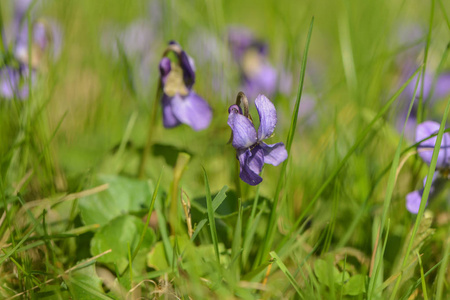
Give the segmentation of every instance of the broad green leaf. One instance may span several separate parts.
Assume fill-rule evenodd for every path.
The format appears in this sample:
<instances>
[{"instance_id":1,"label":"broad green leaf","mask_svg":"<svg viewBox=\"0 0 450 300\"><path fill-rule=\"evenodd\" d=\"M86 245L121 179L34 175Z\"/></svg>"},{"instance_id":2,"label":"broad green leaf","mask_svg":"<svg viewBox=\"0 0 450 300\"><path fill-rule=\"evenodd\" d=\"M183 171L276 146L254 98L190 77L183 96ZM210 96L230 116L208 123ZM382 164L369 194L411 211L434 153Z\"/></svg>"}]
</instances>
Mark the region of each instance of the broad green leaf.
<instances>
[{"instance_id":1,"label":"broad green leaf","mask_svg":"<svg viewBox=\"0 0 450 300\"><path fill-rule=\"evenodd\" d=\"M118 271L123 271L126 267L128 263L128 246L129 244L132 251L137 247L141 233L144 229L144 223L139 218L127 215L117 217L107 224L100 228L99 232L96 232L91 242L91 255L97 255L112 248L112 252L99 258L98 261L103 263L110 264L111 268L114 269L113 264L117 265ZM133 269L138 271L145 267L145 253L148 251L155 240L155 233L149 228L146 233L140 249L133 263Z\"/></svg>"},{"instance_id":2,"label":"broad green leaf","mask_svg":"<svg viewBox=\"0 0 450 300\"><path fill-rule=\"evenodd\" d=\"M189 266L199 269L197 273L202 273L201 269L206 260L214 261L215 253L213 244L202 245L196 246L191 242L187 236L177 236L177 246L181 254L183 263L186 269L190 269ZM164 246L162 242L158 242L151 251L147 254L147 265L156 270L164 270L169 268L169 265L166 259L164 251ZM220 255L221 261L225 263L229 263L229 257L226 255ZM226 247L221 243L219 243L219 252L223 253ZM174 236L170 236L170 242L173 248L174 246L175 240Z\"/></svg>"},{"instance_id":3,"label":"broad green leaf","mask_svg":"<svg viewBox=\"0 0 450 300\"><path fill-rule=\"evenodd\" d=\"M35 293L35 297L38 299L43 300L62 300L69 299L70 297L68 290L63 289L61 286L57 285L47 285L40 288L39 292Z\"/></svg>"},{"instance_id":4,"label":"broad green leaf","mask_svg":"<svg viewBox=\"0 0 450 300\"><path fill-rule=\"evenodd\" d=\"M77 270L71 273L69 277L65 281L75 299L82 299L91 300L103 299L108 298L104 294L102 286L102 281L97 275L95 269L95 265L93 264L87 267Z\"/></svg>"},{"instance_id":5,"label":"broad green leaf","mask_svg":"<svg viewBox=\"0 0 450 300\"><path fill-rule=\"evenodd\" d=\"M365 292L366 291L365 284L365 276L360 274L359 274L352 276L348 281L344 283L343 288L343 293L346 295L350 295L355 296Z\"/></svg>"},{"instance_id":6,"label":"broad green leaf","mask_svg":"<svg viewBox=\"0 0 450 300\"><path fill-rule=\"evenodd\" d=\"M321 259L319 259L315 261L314 266L314 272L318 279L320 283L324 284L328 286L332 286L331 285L330 279L333 280L334 284L340 285L341 283L346 281L350 278L348 272L344 272L344 274L337 269L334 265L330 264L326 261ZM332 272L332 274L329 273Z\"/></svg>"},{"instance_id":7,"label":"broad green leaf","mask_svg":"<svg viewBox=\"0 0 450 300\"><path fill-rule=\"evenodd\" d=\"M150 205L152 194L154 187L153 183L148 181L144 181L113 175L97 175L91 186L95 187L104 184L110 185L107 190L79 199L79 206L82 218L86 225L93 224L97 224L104 225L114 218L132 211L138 211L145 207Z\"/></svg>"}]
</instances>

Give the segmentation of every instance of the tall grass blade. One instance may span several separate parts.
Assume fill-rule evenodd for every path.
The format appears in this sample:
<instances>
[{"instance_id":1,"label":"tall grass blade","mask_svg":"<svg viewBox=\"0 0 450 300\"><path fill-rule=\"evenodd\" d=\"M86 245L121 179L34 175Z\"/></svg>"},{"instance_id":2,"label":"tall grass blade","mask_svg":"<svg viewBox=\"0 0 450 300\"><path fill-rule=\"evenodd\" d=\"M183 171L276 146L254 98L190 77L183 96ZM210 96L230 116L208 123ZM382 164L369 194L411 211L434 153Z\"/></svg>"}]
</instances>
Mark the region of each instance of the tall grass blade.
<instances>
[{"instance_id":1,"label":"tall grass blade","mask_svg":"<svg viewBox=\"0 0 450 300\"><path fill-rule=\"evenodd\" d=\"M399 164L404 133L412 110L419 82L418 77L416 80L415 89L411 100L406 119L405 119L403 127L394 157L392 162L383 204L383 211L379 228L379 236L381 240L391 201L397 177L397 171ZM369 282L368 297L369 299L373 296L374 286L377 279L377 275L379 268L383 261L384 249L381 253L374 249L375 257L375 262L374 269L377 270L375 276L369 278ZM387 245L383 245L384 248Z\"/></svg>"},{"instance_id":2,"label":"tall grass blade","mask_svg":"<svg viewBox=\"0 0 450 300\"><path fill-rule=\"evenodd\" d=\"M12 255L16 253L17 249L28 239L31 234L35 232L37 226L35 225L16 245L14 248L7 252L4 256L0 258L0 265L8 258Z\"/></svg>"},{"instance_id":3,"label":"tall grass blade","mask_svg":"<svg viewBox=\"0 0 450 300\"><path fill-rule=\"evenodd\" d=\"M417 114L417 123L419 124L423 122L424 114L424 93L425 79L428 57L430 55L428 55L431 42L431 37L433 24L435 5L435 0L431 0L430 20L429 20L427 37L426 42L423 61L423 67L422 72L420 76L422 78L420 91L421 91L418 103Z\"/></svg>"},{"instance_id":4,"label":"tall grass blade","mask_svg":"<svg viewBox=\"0 0 450 300\"><path fill-rule=\"evenodd\" d=\"M270 256L274 259L280 269L286 276L291 284L297 292L297 293L301 299L304 299L304 297L301 291L301 289L295 279L289 271L286 266L274 251L272 251L271 253L270 251Z\"/></svg>"},{"instance_id":5,"label":"tall grass blade","mask_svg":"<svg viewBox=\"0 0 450 300\"><path fill-rule=\"evenodd\" d=\"M220 264L220 257L218 243L218 238L217 234L213 208L210 189L207 174L205 169L203 168L204 177L205 185L206 198L207 206L208 218L210 226L211 236L214 247L214 250L216 258L219 264Z\"/></svg>"},{"instance_id":6,"label":"tall grass blade","mask_svg":"<svg viewBox=\"0 0 450 300\"><path fill-rule=\"evenodd\" d=\"M234 270L235 275L236 274L238 280L240 272L240 261L239 257L241 257L242 249L242 214L242 206L241 199L239 199L239 210L235 228L234 229L234 236L232 242L231 256L233 260L230 264L230 269Z\"/></svg>"},{"instance_id":7,"label":"tall grass blade","mask_svg":"<svg viewBox=\"0 0 450 300\"><path fill-rule=\"evenodd\" d=\"M448 267L447 269L450 253L450 239L448 236L447 238L444 253L441 266L440 267L437 279L436 296L435 300L439 300L443 299L443 294L444 282L446 279L446 272L448 275Z\"/></svg>"},{"instance_id":8,"label":"tall grass blade","mask_svg":"<svg viewBox=\"0 0 450 300\"><path fill-rule=\"evenodd\" d=\"M297 229L301 222L304 218L309 212L325 190L328 186L340 172L353 154L363 142L366 137L376 124L383 115L387 112L390 107L410 82L417 74L421 70L419 67L414 73L401 87L389 100L372 120L364 130L359 134L357 139L345 156L342 160L325 181L321 186L313 198L309 203L297 220L292 228L280 244L279 248L292 236L293 232Z\"/></svg>"},{"instance_id":9,"label":"tall grass blade","mask_svg":"<svg viewBox=\"0 0 450 300\"><path fill-rule=\"evenodd\" d=\"M411 237L409 241L407 249L406 254L403 260L402 266L405 266L413 245L415 238L417 232L420 224L423 217L426 205L430 192L433 176L435 172L436 168L437 160L443 136L444 130L448 117L450 106L450 98L449 98L445 109L440 128L438 134L436 138L436 143L434 148L431 162L429 167L427 176L426 181L423 192L421 202ZM392 293L390 298L391 300L395 299L396 293L402 278L401 274L397 280L393 293Z\"/></svg>"},{"instance_id":10,"label":"tall grass blade","mask_svg":"<svg viewBox=\"0 0 450 300\"><path fill-rule=\"evenodd\" d=\"M261 250L261 254L259 254L260 259L259 264L267 257L273 242L275 227L277 216L277 210L280 193L285 183L284 175L286 171L289 160L289 156L283 163L278 182L269 219L267 230L267 234L265 237ZM296 101L294 109L292 114L291 123L286 144L286 149L289 155L292 152L290 152L293 140L297 125L298 113L302 94L305 75L307 58L314 22L314 16L311 20L302 60L302 64Z\"/></svg>"}]
</instances>

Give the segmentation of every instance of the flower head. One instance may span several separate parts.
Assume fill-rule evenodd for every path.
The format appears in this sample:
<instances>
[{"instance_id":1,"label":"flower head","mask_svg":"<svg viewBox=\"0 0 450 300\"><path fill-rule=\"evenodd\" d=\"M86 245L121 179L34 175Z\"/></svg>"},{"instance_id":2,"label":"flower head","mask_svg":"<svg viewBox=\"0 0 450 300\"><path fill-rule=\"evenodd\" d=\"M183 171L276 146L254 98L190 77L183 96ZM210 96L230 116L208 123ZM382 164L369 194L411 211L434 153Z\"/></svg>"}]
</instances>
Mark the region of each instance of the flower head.
<instances>
[{"instance_id":1,"label":"flower head","mask_svg":"<svg viewBox=\"0 0 450 300\"><path fill-rule=\"evenodd\" d=\"M34 22L32 26L31 40L31 66L38 69L48 54L55 61L60 55L62 44L62 33L60 27L55 21L41 19ZM28 38L28 24L24 22L16 38L14 49L14 55L21 64L28 64L28 46L29 42Z\"/></svg>"},{"instance_id":2,"label":"flower head","mask_svg":"<svg viewBox=\"0 0 450 300\"><path fill-rule=\"evenodd\" d=\"M212 118L212 111L207 102L193 91L192 88L195 82L195 68L193 59L186 54L176 42L170 42L159 65L160 73L160 82L163 93L162 97L163 123L166 128L171 128L182 124L186 124L190 126L195 130L202 130L209 126ZM178 62L174 64L166 55L170 52L174 52L177 56Z\"/></svg>"},{"instance_id":3,"label":"flower head","mask_svg":"<svg viewBox=\"0 0 450 300\"><path fill-rule=\"evenodd\" d=\"M245 29L239 28L231 28L228 37L231 51L234 58L237 62L241 71L243 90L252 98L257 96L261 92L268 95L273 95L277 88L277 83L278 77L276 69L271 65L268 59L268 47L266 43L255 39L252 33Z\"/></svg>"},{"instance_id":4,"label":"flower head","mask_svg":"<svg viewBox=\"0 0 450 300\"><path fill-rule=\"evenodd\" d=\"M272 136L277 122L276 109L270 100L263 95L259 95L254 102L259 115L260 125L257 131L248 112L248 104L245 96L242 92L238 94L237 104L230 106L228 120L228 124L232 130L232 145L236 150L236 155L240 165L240 178L245 182L251 185L256 185L263 181L259 175L264 164L267 163L276 166L285 160L288 155L283 143L279 143L268 145L262 141ZM244 101L244 114L242 114L242 110L239 106L242 98Z\"/></svg>"},{"instance_id":5,"label":"flower head","mask_svg":"<svg viewBox=\"0 0 450 300\"><path fill-rule=\"evenodd\" d=\"M29 25L26 17L26 13L30 8L31 0L19 0L15 2L15 11L12 26L14 38L9 41L12 45L12 54L7 57L12 59L7 59L5 65L0 68L0 97L7 99L15 98L22 100L28 98L29 94L29 86L27 82L30 75L32 84L36 82L37 71L41 69L47 57L57 58L60 54L62 41L62 34L59 26L54 21L41 19L32 22L31 31L31 42L29 39ZM31 58L29 55L29 44L31 48ZM29 64L31 61L31 69Z\"/></svg>"},{"instance_id":6,"label":"flower head","mask_svg":"<svg viewBox=\"0 0 450 300\"><path fill-rule=\"evenodd\" d=\"M439 191L443 181L449 179L450 163L450 133L444 133L442 139L440 149L438 155L436 167L436 171L433 176L430 194L432 196ZM433 121L425 121L417 126L416 135L416 142L419 142L438 132L440 127L440 124ZM422 142L418 147L418 152L423 161L429 165L432 159L433 150L436 143L437 137L435 136ZM410 193L406 196L406 208L412 213L416 214L418 213L423 193L423 189L417 190ZM425 177L423 184L425 186L426 179Z\"/></svg>"},{"instance_id":7,"label":"flower head","mask_svg":"<svg viewBox=\"0 0 450 300\"><path fill-rule=\"evenodd\" d=\"M15 97L18 99L22 100L27 98L29 93L28 86L26 77L28 77L28 69L20 68L16 68L5 66L0 69L0 97L7 99L11 99ZM32 81L34 78L32 75Z\"/></svg>"}]
</instances>

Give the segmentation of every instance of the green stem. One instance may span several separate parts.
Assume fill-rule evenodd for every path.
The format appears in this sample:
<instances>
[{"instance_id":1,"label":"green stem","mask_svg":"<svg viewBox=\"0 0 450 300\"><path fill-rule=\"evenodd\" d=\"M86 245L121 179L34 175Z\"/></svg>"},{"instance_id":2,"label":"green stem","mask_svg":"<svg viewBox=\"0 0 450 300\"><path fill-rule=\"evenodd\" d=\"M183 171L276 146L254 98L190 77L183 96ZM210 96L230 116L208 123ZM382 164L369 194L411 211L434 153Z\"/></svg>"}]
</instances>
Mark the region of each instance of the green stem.
<instances>
[{"instance_id":1,"label":"green stem","mask_svg":"<svg viewBox=\"0 0 450 300\"><path fill-rule=\"evenodd\" d=\"M270 249L272 245L274 233L276 227L277 209L281 191L285 182L285 175L289 158L284 161L278 182L270 215L266 235L262 246L258 254L259 259L255 262L261 264L262 260L268 258ZM296 127L297 127L298 112L303 88L303 84L305 76L306 66L309 46L311 38L314 21L314 16L311 21L302 60L302 64L299 82L299 85L295 107L292 116L290 129L288 135L286 146L286 149L289 155L292 144Z\"/></svg>"},{"instance_id":2,"label":"green stem","mask_svg":"<svg viewBox=\"0 0 450 300\"><path fill-rule=\"evenodd\" d=\"M155 125L156 117L156 113L158 109L159 99L160 99L161 85L159 85L156 94L156 96L153 102L152 109L150 116L148 131L147 139L142 155L138 171L138 178L143 178L145 174L145 167L146 163L153 141L153 134Z\"/></svg>"}]
</instances>

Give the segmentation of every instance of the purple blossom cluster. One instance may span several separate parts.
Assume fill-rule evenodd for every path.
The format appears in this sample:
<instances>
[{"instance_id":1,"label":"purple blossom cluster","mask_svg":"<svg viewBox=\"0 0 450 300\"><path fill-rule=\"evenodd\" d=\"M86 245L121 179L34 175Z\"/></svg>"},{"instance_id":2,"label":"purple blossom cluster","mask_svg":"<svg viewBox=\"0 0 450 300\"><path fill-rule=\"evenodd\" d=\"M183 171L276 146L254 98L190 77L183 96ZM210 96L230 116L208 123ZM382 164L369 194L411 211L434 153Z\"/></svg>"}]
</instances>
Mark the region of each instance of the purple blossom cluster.
<instances>
[{"instance_id":1,"label":"purple blossom cluster","mask_svg":"<svg viewBox=\"0 0 450 300\"><path fill-rule=\"evenodd\" d=\"M429 138L431 136L439 132L440 124L433 121L427 121L417 125L416 136L416 142L421 142L418 147L418 153L422 160L428 165L430 165L437 138L436 136ZM450 169L450 134L446 132L443 135L437 160L436 171L433 175L430 196L432 197L437 193L442 185L442 183L449 179ZM414 214L418 213L422 198L423 192L423 188L409 193L406 197L406 206L409 211ZM425 184L427 178L425 177L423 184Z\"/></svg>"},{"instance_id":2,"label":"purple blossom cluster","mask_svg":"<svg viewBox=\"0 0 450 300\"><path fill-rule=\"evenodd\" d=\"M251 185L257 185L263 181L259 175L265 163L277 166L286 159L288 155L283 143L267 144L263 141L272 136L277 122L276 109L272 102L263 94L256 97L255 103L259 116L260 124L257 131L254 125L253 121L248 112L248 101L244 93L239 92L236 104L229 108L228 124L232 131L232 144L236 151L236 156L240 164L240 178L245 182ZM161 102L164 128L172 128L184 123L195 130L202 130L209 126L212 119L212 109L204 99L192 90L195 82L195 68L194 61L181 47L178 43L171 41L167 47L159 64L160 79ZM170 59L169 54L175 54L175 61ZM242 101L244 106L243 114L240 105Z\"/></svg>"},{"instance_id":3,"label":"purple blossom cluster","mask_svg":"<svg viewBox=\"0 0 450 300\"><path fill-rule=\"evenodd\" d=\"M268 45L264 42L256 39L250 31L244 28L233 27L229 29L228 39L232 56L238 64L241 73L242 81L242 89L250 98L254 98L260 93L271 96L275 94L277 87L278 75L276 70L269 61L268 56ZM286 77L286 73L282 75Z\"/></svg>"},{"instance_id":4,"label":"purple blossom cluster","mask_svg":"<svg viewBox=\"0 0 450 300\"><path fill-rule=\"evenodd\" d=\"M4 65L0 69L0 97L7 99L12 99L14 98L22 100L28 98L29 92L29 86L26 81L31 80L33 85L35 83L38 70L43 66L48 58L55 60L59 57L61 51L62 39L62 32L56 21L41 19L34 20L30 27L27 19L26 14L30 7L32 1L28 0L15 1L14 17L11 25L12 37L9 42L13 44L12 49L12 60ZM31 28L31 41L29 41L29 28ZM31 57L28 56L31 52Z\"/></svg>"}]
</instances>

